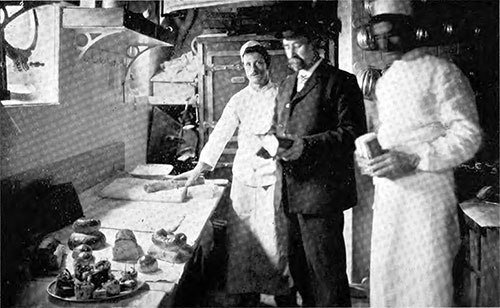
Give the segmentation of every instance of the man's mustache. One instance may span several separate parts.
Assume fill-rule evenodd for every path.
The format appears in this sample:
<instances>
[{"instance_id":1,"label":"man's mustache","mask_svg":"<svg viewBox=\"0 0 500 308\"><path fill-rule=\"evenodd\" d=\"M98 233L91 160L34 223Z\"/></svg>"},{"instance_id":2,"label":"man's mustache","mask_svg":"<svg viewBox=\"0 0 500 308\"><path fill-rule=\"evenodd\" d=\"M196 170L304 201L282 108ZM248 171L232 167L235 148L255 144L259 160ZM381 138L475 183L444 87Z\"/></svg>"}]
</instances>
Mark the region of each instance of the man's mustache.
<instances>
[{"instance_id":1,"label":"man's mustache","mask_svg":"<svg viewBox=\"0 0 500 308\"><path fill-rule=\"evenodd\" d=\"M303 59L295 55L288 59L288 66L292 68L292 70L295 66L295 69L302 69L305 65L305 63Z\"/></svg>"}]
</instances>

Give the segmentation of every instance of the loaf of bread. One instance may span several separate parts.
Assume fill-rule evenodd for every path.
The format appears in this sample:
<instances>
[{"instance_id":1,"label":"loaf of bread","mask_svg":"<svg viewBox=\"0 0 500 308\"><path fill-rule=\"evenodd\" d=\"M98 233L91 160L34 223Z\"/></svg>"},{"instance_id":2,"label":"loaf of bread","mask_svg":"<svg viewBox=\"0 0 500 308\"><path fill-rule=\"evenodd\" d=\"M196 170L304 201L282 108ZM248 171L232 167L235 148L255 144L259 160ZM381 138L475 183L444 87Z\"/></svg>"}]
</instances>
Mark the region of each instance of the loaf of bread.
<instances>
[{"instance_id":1,"label":"loaf of bread","mask_svg":"<svg viewBox=\"0 0 500 308\"><path fill-rule=\"evenodd\" d=\"M118 231L115 237L115 242L114 246L112 250L113 256L113 260L118 261L136 261L144 254L142 249L137 243L136 238L132 230L127 229L123 229Z\"/></svg>"},{"instance_id":2,"label":"loaf of bread","mask_svg":"<svg viewBox=\"0 0 500 308\"><path fill-rule=\"evenodd\" d=\"M73 227L73 231L79 233L90 234L94 232L99 231L101 224L100 220L92 219L80 218L75 221L72 226Z\"/></svg>"},{"instance_id":3,"label":"loaf of bread","mask_svg":"<svg viewBox=\"0 0 500 308\"><path fill-rule=\"evenodd\" d=\"M91 233L79 233L75 232L71 234L67 244L72 251L76 247L84 244L90 246L94 250L98 250L104 248L106 243L106 237L101 231L95 231Z\"/></svg>"}]
</instances>

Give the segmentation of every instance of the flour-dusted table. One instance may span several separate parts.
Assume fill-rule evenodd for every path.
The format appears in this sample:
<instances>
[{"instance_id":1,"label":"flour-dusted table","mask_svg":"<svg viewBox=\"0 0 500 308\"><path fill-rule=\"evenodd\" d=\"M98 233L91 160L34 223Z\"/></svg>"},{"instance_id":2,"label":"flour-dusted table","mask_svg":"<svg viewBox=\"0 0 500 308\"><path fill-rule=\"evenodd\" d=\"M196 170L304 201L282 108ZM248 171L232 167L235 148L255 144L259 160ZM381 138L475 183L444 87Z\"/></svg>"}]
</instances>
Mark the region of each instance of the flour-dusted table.
<instances>
[{"instance_id":1,"label":"flour-dusted table","mask_svg":"<svg viewBox=\"0 0 500 308\"><path fill-rule=\"evenodd\" d=\"M225 190L227 186L227 181L213 180L206 180L205 184L188 189L190 197L185 203L174 203L122 200L103 198L98 193L114 179L109 179L85 191L79 195L85 217L101 220L101 231L105 234L107 239L105 248L93 252L97 260L106 259L112 263L112 270L123 270L135 265L124 262L117 262L112 260L112 250L116 233L121 229L131 229L136 236L138 243L146 253L152 243L151 238L154 231L160 228L168 229L173 226L179 225L176 232L184 232L187 237L187 243L196 248L205 245L209 246L212 239L212 228L210 219L221 202ZM159 271L152 274L139 273L138 279L146 282L142 288L132 295L118 300L93 303L75 303L52 298L46 291L49 284L56 277L38 277L28 283L24 289L20 291L18 306L23 307L161 307L172 305L174 291L186 270L186 263L175 264L159 260ZM68 226L51 234L66 245L72 230L71 226ZM68 248L68 255L66 261L66 268L73 270L71 252Z\"/></svg>"}]
</instances>

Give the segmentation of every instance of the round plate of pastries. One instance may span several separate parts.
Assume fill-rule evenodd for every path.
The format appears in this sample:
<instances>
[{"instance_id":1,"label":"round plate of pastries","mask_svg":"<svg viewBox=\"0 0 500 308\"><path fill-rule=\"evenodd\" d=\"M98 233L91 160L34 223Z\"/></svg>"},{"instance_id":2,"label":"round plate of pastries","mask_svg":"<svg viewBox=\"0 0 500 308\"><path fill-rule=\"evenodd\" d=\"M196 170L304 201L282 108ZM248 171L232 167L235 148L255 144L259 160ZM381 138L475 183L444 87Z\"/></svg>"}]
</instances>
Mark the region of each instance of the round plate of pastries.
<instances>
[{"instance_id":1,"label":"round plate of pastries","mask_svg":"<svg viewBox=\"0 0 500 308\"><path fill-rule=\"evenodd\" d=\"M84 264L86 263L75 264L75 271L73 276L67 268L58 275L56 279L49 284L47 291L50 296L57 299L70 302L97 302L117 299L131 295L140 289L145 283L137 279L137 272L134 267L123 271L111 270L111 263L106 260L102 260L94 264Z\"/></svg>"}]
</instances>

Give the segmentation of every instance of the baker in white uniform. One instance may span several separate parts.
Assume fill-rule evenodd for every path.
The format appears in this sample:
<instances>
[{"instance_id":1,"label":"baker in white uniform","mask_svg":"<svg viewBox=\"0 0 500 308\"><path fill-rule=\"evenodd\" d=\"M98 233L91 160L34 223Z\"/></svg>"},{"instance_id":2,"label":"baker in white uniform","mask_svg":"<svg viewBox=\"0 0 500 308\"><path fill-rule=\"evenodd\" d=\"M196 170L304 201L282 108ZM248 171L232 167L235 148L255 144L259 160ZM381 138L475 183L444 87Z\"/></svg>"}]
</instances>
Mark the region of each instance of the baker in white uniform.
<instances>
[{"instance_id":1,"label":"baker in white uniform","mask_svg":"<svg viewBox=\"0 0 500 308\"><path fill-rule=\"evenodd\" d=\"M481 138L474 95L467 79L455 65L444 60L424 53L422 49L414 48L410 1L375 1L372 8L379 13L371 19L371 24L378 47L387 61L393 63L377 82L375 92L380 125L377 134L381 146L387 153L370 160L357 159L364 172L374 177L375 190L374 213L372 234L370 276L370 307L424 307L453 306L453 292L452 269L454 259L458 251L460 237L458 224L457 202L454 191L454 180L452 168L472 158L480 146Z\"/></svg>"},{"instance_id":2,"label":"baker in white uniform","mask_svg":"<svg viewBox=\"0 0 500 308\"><path fill-rule=\"evenodd\" d=\"M281 175L275 159L271 158L266 159L255 154L270 141L266 133L270 130L273 118L278 85L270 81L270 57L265 48L255 41L249 41L241 47L240 53L246 75L249 81L249 85L231 97L200 155L199 162L194 169L178 176L177 178L188 177L187 187L205 171L213 169L234 132L238 128L238 147L233 164L233 178L230 195L232 203L228 216L228 248L227 291L239 298L238 306L257 306L261 294L285 295L289 292L288 271L286 253L286 229L283 210L280 205L281 197Z\"/></svg>"}]
</instances>

